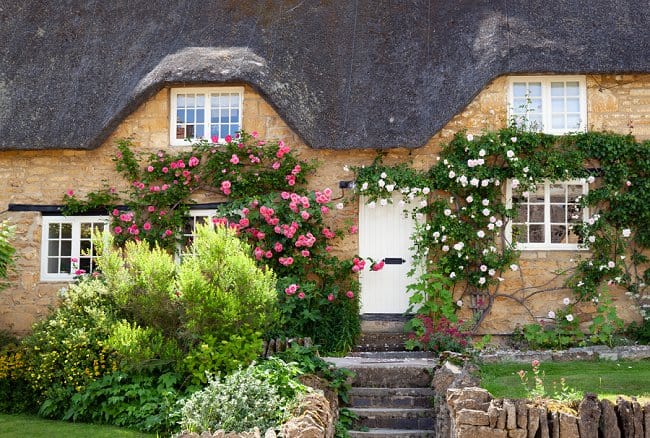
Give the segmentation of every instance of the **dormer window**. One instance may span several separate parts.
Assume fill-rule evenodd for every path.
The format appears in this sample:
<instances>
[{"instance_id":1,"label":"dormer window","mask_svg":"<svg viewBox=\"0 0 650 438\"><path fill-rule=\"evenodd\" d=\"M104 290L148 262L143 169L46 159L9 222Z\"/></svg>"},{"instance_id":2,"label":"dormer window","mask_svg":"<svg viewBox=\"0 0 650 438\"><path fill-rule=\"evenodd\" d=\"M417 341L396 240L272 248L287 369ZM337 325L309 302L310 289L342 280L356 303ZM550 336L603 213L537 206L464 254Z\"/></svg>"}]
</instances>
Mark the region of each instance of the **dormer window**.
<instances>
[{"instance_id":1,"label":"dormer window","mask_svg":"<svg viewBox=\"0 0 650 438\"><path fill-rule=\"evenodd\" d=\"M189 144L189 142L201 139L222 141L228 135L234 136L237 131L241 130L244 87L198 87L196 88L172 88L171 93L170 138L170 144L180 146Z\"/></svg>"},{"instance_id":2,"label":"dormer window","mask_svg":"<svg viewBox=\"0 0 650 438\"><path fill-rule=\"evenodd\" d=\"M586 81L584 76L512 76L509 81L509 107L510 117L520 126L536 131L559 135L574 132L585 131L587 126L586 101Z\"/></svg>"}]
</instances>

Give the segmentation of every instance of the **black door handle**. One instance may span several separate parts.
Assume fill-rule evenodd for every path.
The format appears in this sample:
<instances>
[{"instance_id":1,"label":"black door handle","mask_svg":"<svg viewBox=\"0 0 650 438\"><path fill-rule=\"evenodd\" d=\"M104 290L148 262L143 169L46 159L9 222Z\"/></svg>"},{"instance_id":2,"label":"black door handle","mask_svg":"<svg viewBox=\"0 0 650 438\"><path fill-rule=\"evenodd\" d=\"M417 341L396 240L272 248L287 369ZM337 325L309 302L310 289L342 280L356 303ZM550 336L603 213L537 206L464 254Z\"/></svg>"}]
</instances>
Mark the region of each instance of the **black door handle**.
<instances>
[{"instance_id":1,"label":"black door handle","mask_svg":"<svg viewBox=\"0 0 650 438\"><path fill-rule=\"evenodd\" d=\"M383 260L385 264L399 265L407 262L406 261L406 260L402 258L384 258Z\"/></svg>"}]
</instances>

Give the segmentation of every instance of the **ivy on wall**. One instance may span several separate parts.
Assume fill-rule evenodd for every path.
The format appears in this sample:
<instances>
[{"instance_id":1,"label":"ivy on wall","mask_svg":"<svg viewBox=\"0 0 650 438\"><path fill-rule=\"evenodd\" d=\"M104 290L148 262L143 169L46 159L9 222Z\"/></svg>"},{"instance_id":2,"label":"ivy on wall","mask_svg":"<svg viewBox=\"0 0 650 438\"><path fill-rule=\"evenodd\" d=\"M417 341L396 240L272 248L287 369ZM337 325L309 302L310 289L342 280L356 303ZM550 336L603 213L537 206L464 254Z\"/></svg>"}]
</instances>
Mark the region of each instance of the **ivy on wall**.
<instances>
[{"instance_id":1,"label":"ivy on wall","mask_svg":"<svg viewBox=\"0 0 650 438\"><path fill-rule=\"evenodd\" d=\"M369 207L389 203L394 192L401 193L404 204L424 197L414 214L427 216L427 221L418 227L413 237L415 258L418 263L426 263L428 274L415 278L411 288L414 308L426 303L423 314L455 319L455 312L462 303L457 297L470 301L476 315L475 328L479 325L498 297L515 300L535 316L527 306L530 296L545 291L543 287L527 294L522 291L502 291L504 271L519 269L516 235L508 242L504 229L516 214L517 198L508 206L505 187L509 184L525 196L543 182L583 179L589 184L589 193L580 200L580 208L588 208L590 215L587 221L576 223L572 232L578 234L581 244L588 248L572 270L561 273L566 277L565 286L573 290L573 298L565 308L549 314L570 329L578 329L571 310L582 302L602 300L592 327L595 335L616 318L602 286L615 284L625 288L646 318L650 318L646 297L650 280L647 252L650 242L650 142L637 142L632 136L594 132L555 136L512 127L477 135L458 133L451 142L443 146L435 164L427 171L418 171L403 163L395 166L384 165L380 155L371 166L356 168L358 194L364 196ZM439 286L442 278L450 284L443 294Z\"/></svg>"}]
</instances>

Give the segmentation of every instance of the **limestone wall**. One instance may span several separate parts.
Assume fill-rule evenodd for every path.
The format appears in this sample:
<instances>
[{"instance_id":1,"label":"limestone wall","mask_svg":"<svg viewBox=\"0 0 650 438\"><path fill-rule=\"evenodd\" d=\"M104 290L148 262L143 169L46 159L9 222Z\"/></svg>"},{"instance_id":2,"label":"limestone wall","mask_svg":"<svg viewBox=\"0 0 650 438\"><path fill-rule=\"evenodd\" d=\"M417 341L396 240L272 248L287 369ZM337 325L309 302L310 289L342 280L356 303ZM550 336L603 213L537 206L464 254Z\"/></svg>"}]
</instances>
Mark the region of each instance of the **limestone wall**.
<instances>
[{"instance_id":1,"label":"limestone wall","mask_svg":"<svg viewBox=\"0 0 650 438\"><path fill-rule=\"evenodd\" d=\"M115 140L131 136L141 152L169 148L169 89L158 93L123 121L110 138L96 150L84 151L54 149L43 151L0 151L0 219L8 219L18 225L16 244L19 255L17 274L13 276L13 286L0 294L0 328L22 333L55 302L56 292L64 283L39 282L40 258L40 213L5 212L9 204L61 204L63 195L69 188L82 195L101 186L103 182L120 190L125 184L115 172L111 159L115 151ZM591 129L605 129L621 133L631 132L640 139L650 139L650 75L596 75L587 77L588 97L588 124ZM314 188L332 187L338 197L338 181L351 179L353 175L343 170L345 165L352 166L371 163L376 154L373 149L347 151L313 150L307 147L264 99L247 85L244 94L243 127L248 131L258 131L262 137L284 139L305 158L318 160L321 164L311 183ZM507 118L507 79L503 77L494 80L424 146L416 150L396 149L388 151L386 163L412 161L417 168L428 168L434 163L441 144L447 142L456 131L463 130L477 134L486 129L495 129L505 126ZM520 271L509 276L501 289L510 292L526 287L548 283L556 271L571 265L575 254L566 252L538 252L523 253ZM527 323L531 318L511 299L498 300L491 316L485 322L485 331L495 333L509 332L516 322ZM542 316L555 307L568 292L557 291L552 294L540 294L531 307ZM616 290L615 305L627 320L638 318L626 297ZM352 235L339 245L338 252L356 254L358 246L356 235ZM336 212L339 220L357 220L359 207L353 205ZM197 194L197 202L215 201L211 195Z\"/></svg>"},{"instance_id":2,"label":"limestone wall","mask_svg":"<svg viewBox=\"0 0 650 438\"><path fill-rule=\"evenodd\" d=\"M459 389L450 389L447 394L447 399L452 425L446 438L527 438L531 437L550 438L633 437L650 437L650 402L643 406L635 400L630 401L618 398L615 404L608 400L599 401L594 394L587 394L580 403L576 412L556 406L566 411L550 409L543 403L526 400L495 399L484 389L473 387Z\"/></svg>"}]
</instances>

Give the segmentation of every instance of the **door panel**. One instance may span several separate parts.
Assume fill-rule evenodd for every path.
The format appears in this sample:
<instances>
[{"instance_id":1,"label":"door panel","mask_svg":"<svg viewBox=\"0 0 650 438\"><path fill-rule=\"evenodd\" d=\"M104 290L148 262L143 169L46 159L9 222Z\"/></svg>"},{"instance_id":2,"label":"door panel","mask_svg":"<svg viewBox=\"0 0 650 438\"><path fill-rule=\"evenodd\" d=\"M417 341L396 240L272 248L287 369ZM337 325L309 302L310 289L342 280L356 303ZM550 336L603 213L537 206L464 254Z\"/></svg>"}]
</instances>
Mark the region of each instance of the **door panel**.
<instances>
[{"instance_id":1,"label":"door panel","mask_svg":"<svg viewBox=\"0 0 650 438\"><path fill-rule=\"evenodd\" d=\"M378 203L373 209L367 206L363 197L360 200L359 235L359 246L360 256L365 258L369 257L376 261L388 258L390 263L386 263L383 269L379 271L370 271L368 266L361 274L361 313L404 313L408 306L408 296L406 292L406 287L412 280L406 276L412 265L410 236L414 232L415 224L409 214L404 214L404 207L399 205L401 194L394 194L393 203L381 207ZM400 259L404 259L404 263L397 263ZM410 206L416 205L415 201Z\"/></svg>"}]
</instances>

